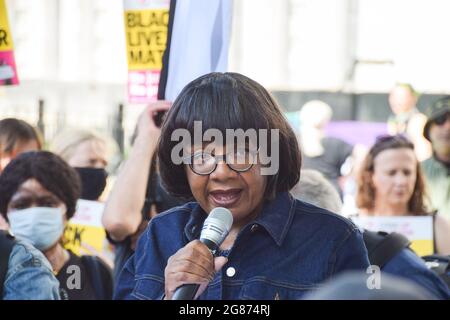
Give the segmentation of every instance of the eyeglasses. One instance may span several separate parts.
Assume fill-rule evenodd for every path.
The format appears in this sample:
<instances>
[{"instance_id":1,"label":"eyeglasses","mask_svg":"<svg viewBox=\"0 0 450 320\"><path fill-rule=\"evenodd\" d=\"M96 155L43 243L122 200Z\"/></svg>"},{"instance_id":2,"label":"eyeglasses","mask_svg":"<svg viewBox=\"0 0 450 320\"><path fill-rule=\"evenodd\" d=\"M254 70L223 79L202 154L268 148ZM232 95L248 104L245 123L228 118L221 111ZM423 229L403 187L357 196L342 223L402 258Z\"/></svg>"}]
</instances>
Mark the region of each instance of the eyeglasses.
<instances>
[{"instance_id":1,"label":"eyeglasses","mask_svg":"<svg viewBox=\"0 0 450 320\"><path fill-rule=\"evenodd\" d=\"M446 113L440 116L433 120L433 123L437 124L439 126L443 125L450 117L450 113L448 112L446 112Z\"/></svg>"},{"instance_id":2,"label":"eyeglasses","mask_svg":"<svg viewBox=\"0 0 450 320\"><path fill-rule=\"evenodd\" d=\"M214 155L210 153L201 151L195 153L183 159L185 164L188 164L193 172L199 175L208 175L215 171L219 161L224 161L230 169L236 172L245 172L251 169L251 168L256 162L256 157L259 150L238 149L238 150L221 155Z\"/></svg>"}]
</instances>

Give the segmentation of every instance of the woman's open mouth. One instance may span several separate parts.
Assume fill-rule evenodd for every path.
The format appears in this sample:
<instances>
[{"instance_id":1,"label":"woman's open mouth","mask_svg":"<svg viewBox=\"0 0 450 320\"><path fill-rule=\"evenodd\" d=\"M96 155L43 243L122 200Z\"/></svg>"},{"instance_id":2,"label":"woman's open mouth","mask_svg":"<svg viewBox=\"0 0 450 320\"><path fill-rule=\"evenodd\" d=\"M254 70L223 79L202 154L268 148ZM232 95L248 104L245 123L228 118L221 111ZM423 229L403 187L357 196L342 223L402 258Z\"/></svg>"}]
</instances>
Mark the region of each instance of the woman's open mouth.
<instances>
[{"instance_id":1,"label":"woman's open mouth","mask_svg":"<svg viewBox=\"0 0 450 320\"><path fill-rule=\"evenodd\" d=\"M241 197L242 189L229 189L227 190L215 190L210 192L209 195L212 200L217 206L226 207L231 207L237 203Z\"/></svg>"}]
</instances>

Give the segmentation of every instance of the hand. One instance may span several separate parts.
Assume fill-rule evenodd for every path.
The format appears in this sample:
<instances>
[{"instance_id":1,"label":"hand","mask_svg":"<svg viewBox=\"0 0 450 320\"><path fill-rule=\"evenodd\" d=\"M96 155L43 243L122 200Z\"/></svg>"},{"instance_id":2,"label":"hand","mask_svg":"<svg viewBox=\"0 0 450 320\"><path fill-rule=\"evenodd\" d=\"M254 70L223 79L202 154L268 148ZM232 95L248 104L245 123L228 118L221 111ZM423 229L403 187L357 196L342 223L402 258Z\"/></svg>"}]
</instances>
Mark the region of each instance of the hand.
<instances>
[{"instance_id":1,"label":"hand","mask_svg":"<svg viewBox=\"0 0 450 320\"><path fill-rule=\"evenodd\" d=\"M165 271L165 299L170 300L177 288L184 284L201 284L195 298L202 294L209 282L213 280L215 272L217 272L229 261L224 257L218 257L214 258L207 246L198 240L194 240L179 250L172 256L169 259Z\"/></svg>"},{"instance_id":2,"label":"hand","mask_svg":"<svg viewBox=\"0 0 450 320\"><path fill-rule=\"evenodd\" d=\"M159 137L160 132L160 128L155 124L154 117L157 112L161 112L168 111L172 104L171 102L163 100L159 100L148 105L141 114L138 121L138 135L149 135Z\"/></svg>"}]
</instances>

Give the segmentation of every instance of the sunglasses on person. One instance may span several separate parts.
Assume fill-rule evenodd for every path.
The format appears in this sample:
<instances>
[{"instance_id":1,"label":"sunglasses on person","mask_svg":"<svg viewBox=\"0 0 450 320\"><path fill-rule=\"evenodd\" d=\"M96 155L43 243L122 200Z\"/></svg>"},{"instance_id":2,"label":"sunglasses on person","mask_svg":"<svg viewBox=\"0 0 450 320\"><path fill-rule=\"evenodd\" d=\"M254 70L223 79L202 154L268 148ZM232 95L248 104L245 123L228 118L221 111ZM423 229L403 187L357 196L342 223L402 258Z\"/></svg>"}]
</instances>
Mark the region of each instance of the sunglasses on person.
<instances>
[{"instance_id":1,"label":"sunglasses on person","mask_svg":"<svg viewBox=\"0 0 450 320\"><path fill-rule=\"evenodd\" d=\"M450 112L446 112L445 114L439 116L433 120L433 124L434 123L440 126L444 124L450 117Z\"/></svg>"}]
</instances>

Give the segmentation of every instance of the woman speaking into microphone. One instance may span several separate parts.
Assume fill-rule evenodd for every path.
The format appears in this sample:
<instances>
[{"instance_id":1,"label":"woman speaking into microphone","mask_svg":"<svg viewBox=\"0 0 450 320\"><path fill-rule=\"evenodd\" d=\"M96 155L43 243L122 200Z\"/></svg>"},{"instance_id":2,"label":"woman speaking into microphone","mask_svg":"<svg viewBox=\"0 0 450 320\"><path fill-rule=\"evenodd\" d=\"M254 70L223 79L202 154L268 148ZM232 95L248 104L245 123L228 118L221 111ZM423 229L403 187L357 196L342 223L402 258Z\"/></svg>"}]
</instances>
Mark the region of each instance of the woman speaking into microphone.
<instances>
[{"instance_id":1,"label":"woman speaking into microphone","mask_svg":"<svg viewBox=\"0 0 450 320\"><path fill-rule=\"evenodd\" d=\"M307 292L334 275L347 270L366 270L369 264L361 233L351 222L326 210L295 199L288 192L300 179L301 157L296 137L273 97L258 83L238 73L212 73L200 77L187 85L176 99L163 124L158 149L160 172L165 187L172 195L196 201L169 210L153 218L139 240L134 255L128 260L119 277L115 293L115 299L171 299L180 288L197 284L194 298L211 300L232 299L300 299ZM232 224L217 250L212 250L200 237L206 218L217 207L227 208L232 214Z\"/></svg>"}]
</instances>

